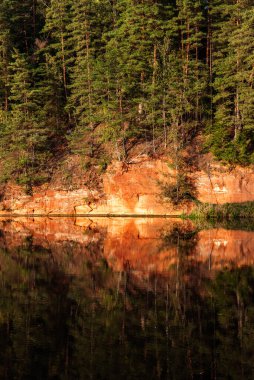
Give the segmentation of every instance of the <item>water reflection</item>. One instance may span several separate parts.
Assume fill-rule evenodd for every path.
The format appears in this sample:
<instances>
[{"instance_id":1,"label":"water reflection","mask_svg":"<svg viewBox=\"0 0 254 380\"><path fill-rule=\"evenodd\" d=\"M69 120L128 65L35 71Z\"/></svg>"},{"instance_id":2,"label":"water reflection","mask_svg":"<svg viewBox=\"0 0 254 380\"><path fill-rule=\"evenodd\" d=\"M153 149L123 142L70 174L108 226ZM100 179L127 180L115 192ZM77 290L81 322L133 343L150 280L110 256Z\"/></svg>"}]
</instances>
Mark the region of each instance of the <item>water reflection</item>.
<instances>
[{"instance_id":1,"label":"water reflection","mask_svg":"<svg viewBox=\"0 0 254 380\"><path fill-rule=\"evenodd\" d=\"M161 219L88 219L40 218L30 219L20 218L13 220L2 220L0 224L0 378L7 379L193 379L252 379L254 374L254 270L253 263L254 231L207 226L204 230L188 221Z\"/></svg>"}]
</instances>

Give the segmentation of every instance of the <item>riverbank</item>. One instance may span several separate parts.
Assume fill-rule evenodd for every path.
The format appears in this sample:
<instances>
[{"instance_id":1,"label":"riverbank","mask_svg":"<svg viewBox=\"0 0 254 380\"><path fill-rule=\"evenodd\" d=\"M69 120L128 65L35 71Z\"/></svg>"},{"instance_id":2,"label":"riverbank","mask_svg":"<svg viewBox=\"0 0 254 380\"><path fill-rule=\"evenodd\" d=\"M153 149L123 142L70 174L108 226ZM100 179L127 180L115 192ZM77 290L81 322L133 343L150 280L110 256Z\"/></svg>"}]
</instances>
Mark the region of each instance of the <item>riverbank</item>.
<instances>
[{"instance_id":1,"label":"riverbank","mask_svg":"<svg viewBox=\"0 0 254 380\"><path fill-rule=\"evenodd\" d=\"M198 205L186 198L181 203L176 204L170 199L166 197L162 190L175 183L177 174L166 158L152 159L145 155L134 158L126 164L115 160L100 177L100 184L87 184L86 172L79 172L74 166L72 171L75 175L68 185L63 180L61 171L48 183L41 186L33 187L31 193L25 193L24 188L16 184L8 183L1 190L0 215L27 215L60 216L64 215L85 216L122 216L126 217L139 216L176 216L189 215L199 217L202 213L208 216L215 215L249 217L253 215L254 189L254 172L252 168L236 167L232 168L209 162L209 171L207 161L204 157L194 166L190 166L186 175L192 184L193 196L197 201Z\"/></svg>"},{"instance_id":2,"label":"riverbank","mask_svg":"<svg viewBox=\"0 0 254 380\"><path fill-rule=\"evenodd\" d=\"M191 213L187 218L195 219L218 220L216 221L227 220L247 219L254 219L254 201L249 201L251 202L234 203L218 204L198 203Z\"/></svg>"}]
</instances>

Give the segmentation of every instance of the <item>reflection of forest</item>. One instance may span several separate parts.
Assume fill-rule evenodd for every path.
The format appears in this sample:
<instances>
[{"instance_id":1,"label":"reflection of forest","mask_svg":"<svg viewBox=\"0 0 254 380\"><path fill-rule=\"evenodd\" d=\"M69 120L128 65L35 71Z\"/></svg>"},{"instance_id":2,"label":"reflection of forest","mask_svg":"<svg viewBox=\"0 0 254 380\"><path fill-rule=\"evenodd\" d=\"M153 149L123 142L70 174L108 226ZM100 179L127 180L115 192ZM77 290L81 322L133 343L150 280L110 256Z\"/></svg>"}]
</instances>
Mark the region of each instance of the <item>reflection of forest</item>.
<instances>
[{"instance_id":1,"label":"reflection of forest","mask_svg":"<svg viewBox=\"0 0 254 380\"><path fill-rule=\"evenodd\" d=\"M254 272L250 258L253 233L243 231L209 230L194 234L189 223L156 223L152 220L124 223L120 220L102 223L89 222L69 220L36 220L28 224L25 220L3 221L0 239L0 347L0 378L7 379L167 379L252 379L254 374L253 365L254 351Z\"/></svg>"}]
</instances>

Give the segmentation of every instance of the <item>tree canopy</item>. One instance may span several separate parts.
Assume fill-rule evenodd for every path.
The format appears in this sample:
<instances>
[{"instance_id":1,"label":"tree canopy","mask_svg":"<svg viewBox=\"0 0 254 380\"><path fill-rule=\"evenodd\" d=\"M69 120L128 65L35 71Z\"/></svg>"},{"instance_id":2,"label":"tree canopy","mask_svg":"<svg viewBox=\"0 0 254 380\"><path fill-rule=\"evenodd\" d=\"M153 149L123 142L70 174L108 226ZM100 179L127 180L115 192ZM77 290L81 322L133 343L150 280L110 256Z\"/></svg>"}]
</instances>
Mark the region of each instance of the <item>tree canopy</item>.
<instances>
[{"instance_id":1,"label":"tree canopy","mask_svg":"<svg viewBox=\"0 0 254 380\"><path fill-rule=\"evenodd\" d=\"M219 159L227 162L245 164L253 163L254 125L254 6L252 0L77 0L73 2L69 0L2 0L0 6L0 153L3 160L2 180L14 175L21 183L33 185L43 177L34 174L44 171L54 153L57 144L68 143L71 150L84 155L93 155L95 146L111 141L119 153L118 159L126 159L126 145L130 140L150 142L154 154L158 148L173 145L177 150L189 144L198 133L203 135L206 147Z\"/></svg>"}]
</instances>

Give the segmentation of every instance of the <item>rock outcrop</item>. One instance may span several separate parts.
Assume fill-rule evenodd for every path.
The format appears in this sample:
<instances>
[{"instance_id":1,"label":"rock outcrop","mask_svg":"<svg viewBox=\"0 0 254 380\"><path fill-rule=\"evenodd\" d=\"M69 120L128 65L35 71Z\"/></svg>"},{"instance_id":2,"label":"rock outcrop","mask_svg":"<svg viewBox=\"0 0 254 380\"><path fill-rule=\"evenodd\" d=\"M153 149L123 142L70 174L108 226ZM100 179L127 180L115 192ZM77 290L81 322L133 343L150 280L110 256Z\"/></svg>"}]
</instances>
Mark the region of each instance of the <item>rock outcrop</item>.
<instances>
[{"instance_id":1,"label":"rock outcrop","mask_svg":"<svg viewBox=\"0 0 254 380\"><path fill-rule=\"evenodd\" d=\"M102 177L103 183L102 190L91 190L85 187L74 190L65 190L57 188L51 185L33 188L33 195L25 195L17 185L13 186L7 185L1 204L1 214L36 214L47 215L51 214L82 215L87 214L96 215L100 214L137 215L178 215L183 213L188 214L193 206L187 202L179 207L175 207L166 199L162 195L162 184L172 183L176 175L165 159L149 159L145 156L124 165L119 162L113 162ZM250 168L235 168L231 170L217 164L204 170L197 170L189 174L197 199L203 202L216 203L220 204L224 203L254 201L254 171Z\"/></svg>"}]
</instances>

